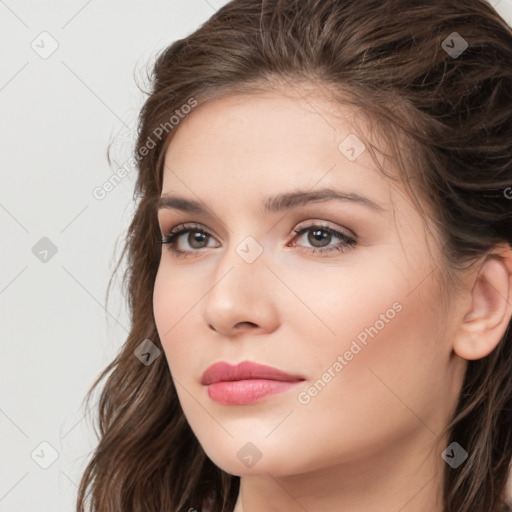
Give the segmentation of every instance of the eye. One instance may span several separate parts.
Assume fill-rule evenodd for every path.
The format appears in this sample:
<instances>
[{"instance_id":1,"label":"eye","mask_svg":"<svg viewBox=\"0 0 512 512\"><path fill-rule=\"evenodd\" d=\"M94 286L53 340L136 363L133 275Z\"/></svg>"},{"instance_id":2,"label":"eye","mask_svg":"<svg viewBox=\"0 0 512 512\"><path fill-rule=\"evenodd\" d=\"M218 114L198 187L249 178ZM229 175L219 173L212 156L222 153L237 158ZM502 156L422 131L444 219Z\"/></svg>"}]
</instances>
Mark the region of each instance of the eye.
<instances>
[{"instance_id":1,"label":"eye","mask_svg":"<svg viewBox=\"0 0 512 512\"><path fill-rule=\"evenodd\" d=\"M325 225L313 224L309 226L304 226L300 225L292 231L297 235L292 239L292 246L297 247L296 240L308 232L307 240L312 247L305 247L306 252L315 253L342 252L356 245L357 238ZM205 230L198 224L182 224L175 227L166 235L162 235L162 239L160 243L169 245L169 250L173 252L176 256L185 257L200 250L208 247L208 242L213 239L212 235ZM178 248L181 237L188 244L190 249L184 249ZM342 240L338 244L329 248L329 243L333 237Z\"/></svg>"},{"instance_id":2,"label":"eye","mask_svg":"<svg viewBox=\"0 0 512 512\"><path fill-rule=\"evenodd\" d=\"M161 243L162 245L167 244L169 245L169 249L178 256L185 256L193 252L197 252L197 249L201 249L206 248L202 244L212 236L198 224L182 224L173 228L167 235L163 235ZM179 240L184 234L188 234L188 236L184 237L189 245L193 250L181 249L177 248Z\"/></svg>"},{"instance_id":3,"label":"eye","mask_svg":"<svg viewBox=\"0 0 512 512\"><path fill-rule=\"evenodd\" d=\"M294 230L295 235L294 240L301 237L304 233L309 233L307 237L307 242L311 244L314 249L306 251L313 253L326 253L334 251L342 252L355 246L357 242L356 238L326 225L321 225L314 224L305 227L300 225ZM334 246L328 248L329 244L333 237L341 240L341 242ZM292 246L297 246L294 242Z\"/></svg>"}]
</instances>

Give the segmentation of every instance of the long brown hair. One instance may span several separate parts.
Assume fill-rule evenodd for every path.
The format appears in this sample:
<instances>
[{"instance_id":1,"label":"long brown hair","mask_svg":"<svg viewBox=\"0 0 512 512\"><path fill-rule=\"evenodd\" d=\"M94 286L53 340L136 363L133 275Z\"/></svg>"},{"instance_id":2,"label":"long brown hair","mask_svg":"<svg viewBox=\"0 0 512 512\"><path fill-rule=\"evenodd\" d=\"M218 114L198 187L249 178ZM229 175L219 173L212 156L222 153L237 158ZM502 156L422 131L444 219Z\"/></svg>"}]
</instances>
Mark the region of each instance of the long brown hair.
<instances>
[{"instance_id":1,"label":"long brown hair","mask_svg":"<svg viewBox=\"0 0 512 512\"><path fill-rule=\"evenodd\" d=\"M133 353L146 338L162 350L153 315L152 293L161 253L161 237L156 214L156 201L161 194L164 153L182 119L197 105L223 94L271 89L278 83L294 84L305 81L332 92L339 102L349 104L372 122L392 149L402 180L436 215L429 218L443 233L441 272L448 278L447 285L457 286L457 271L501 244L512 244L512 30L485 0L235 0L222 7L195 32L171 44L156 57L151 76L151 89L140 113L134 158L138 171L135 193L136 208L116 271L127 254L127 268L123 279L131 315L131 329L119 354L97 378L86 397L108 376L98 401L99 442L83 474L78 493L77 511L114 512L150 512L199 510L210 496L214 512L232 512L241 480L216 467L206 455L183 415L165 356L146 366ZM512 323L494 352L481 360L469 361L458 404L446 432L470 454L465 463L456 470L444 465L444 512L499 512L504 505L506 484L512 456ZM373 147L361 132L367 148Z\"/></svg>"}]
</instances>

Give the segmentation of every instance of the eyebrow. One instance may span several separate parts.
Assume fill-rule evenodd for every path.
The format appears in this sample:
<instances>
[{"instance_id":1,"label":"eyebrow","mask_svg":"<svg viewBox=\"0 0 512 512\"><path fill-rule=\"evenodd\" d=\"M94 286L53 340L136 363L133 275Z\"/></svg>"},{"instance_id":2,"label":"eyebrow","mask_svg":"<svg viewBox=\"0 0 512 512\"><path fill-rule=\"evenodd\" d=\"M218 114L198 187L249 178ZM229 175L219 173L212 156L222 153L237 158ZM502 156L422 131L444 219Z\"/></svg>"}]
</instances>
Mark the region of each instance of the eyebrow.
<instances>
[{"instance_id":1,"label":"eyebrow","mask_svg":"<svg viewBox=\"0 0 512 512\"><path fill-rule=\"evenodd\" d=\"M299 191L284 193L269 197L264 201L264 213L273 213L306 205L310 203L336 200L337 201L353 203L362 205L379 212L387 211L381 205L366 197L356 193L346 193L328 188L324 188L313 191ZM160 198L157 205L157 209L174 209L190 213L201 214L208 215L208 210L202 202L178 196L163 194Z\"/></svg>"}]
</instances>

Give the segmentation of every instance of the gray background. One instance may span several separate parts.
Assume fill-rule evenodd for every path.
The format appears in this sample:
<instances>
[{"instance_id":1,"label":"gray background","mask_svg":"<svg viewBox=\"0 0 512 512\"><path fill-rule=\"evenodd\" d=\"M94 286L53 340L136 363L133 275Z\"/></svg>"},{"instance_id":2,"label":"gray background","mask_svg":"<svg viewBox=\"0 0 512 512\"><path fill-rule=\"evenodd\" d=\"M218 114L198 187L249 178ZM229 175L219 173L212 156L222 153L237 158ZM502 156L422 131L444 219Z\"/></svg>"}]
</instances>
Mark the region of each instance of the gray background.
<instances>
[{"instance_id":1,"label":"gray background","mask_svg":"<svg viewBox=\"0 0 512 512\"><path fill-rule=\"evenodd\" d=\"M74 511L77 484L96 440L92 426L93 413L84 409L82 401L93 380L112 359L124 340L129 326L128 315L119 288L122 266L113 286L107 312L105 305L105 292L133 211L132 194L136 171L132 171L100 201L92 193L128 160L134 139L136 117L143 100L134 78L145 88L144 70L161 48L193 31L226 1L222 0L152 0L148 1L94 0L50 1L0 0L0 46L3 50L0 72L0 171L1 175L0 204L1 241L0 300L1 349L0 366L0 511ZM512 26L512 0L491 1ZM112 168L106 161L106 147L113 141Z\"/></svg>"}]
</instances>

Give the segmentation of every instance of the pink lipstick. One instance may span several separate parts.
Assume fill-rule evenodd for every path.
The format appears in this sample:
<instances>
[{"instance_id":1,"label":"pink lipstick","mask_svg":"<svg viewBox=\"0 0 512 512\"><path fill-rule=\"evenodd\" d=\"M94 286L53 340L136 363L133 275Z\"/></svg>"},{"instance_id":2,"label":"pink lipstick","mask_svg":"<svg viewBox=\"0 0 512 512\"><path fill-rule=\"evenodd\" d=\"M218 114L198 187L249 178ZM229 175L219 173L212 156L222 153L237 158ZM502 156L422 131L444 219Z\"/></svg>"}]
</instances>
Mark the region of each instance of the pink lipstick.
<instances>
[{"instance_id":1,"label":"pink lipstick","mask_svg":"<svg viewBox=\"0 0 512 512\"><path fill-rule=\"evenodd\" d=\"M209 397L213 400L224 405L244 405L260 401L270 395L282 392L305 380L302 376L287 373L272 367L245 360L237 365L231 365L225 362L219 362L209 366L202 376L201 384L206 385Z\"/></svg>"}]
</instances>

